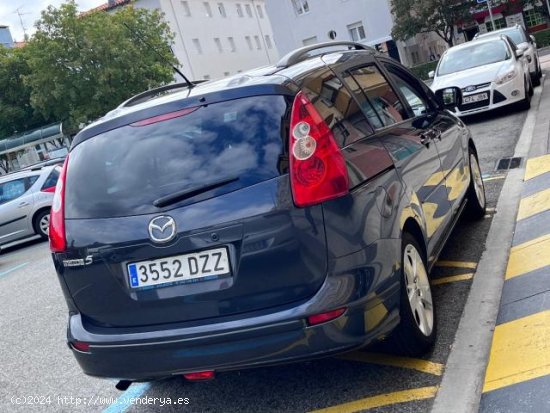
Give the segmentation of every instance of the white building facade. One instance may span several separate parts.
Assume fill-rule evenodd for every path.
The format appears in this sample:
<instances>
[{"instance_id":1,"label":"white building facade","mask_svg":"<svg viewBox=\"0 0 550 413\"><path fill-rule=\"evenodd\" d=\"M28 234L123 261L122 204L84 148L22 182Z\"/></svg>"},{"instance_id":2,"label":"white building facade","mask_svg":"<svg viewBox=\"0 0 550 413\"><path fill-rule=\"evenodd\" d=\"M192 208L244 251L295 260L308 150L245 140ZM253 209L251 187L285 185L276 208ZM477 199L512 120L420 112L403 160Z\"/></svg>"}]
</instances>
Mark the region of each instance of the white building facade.
<instances>
[{"instance_id":1,"label":"white building facade","mask_svg":"<svg viewBox=\"0 0 550 413\"><path fill-rule=\"evenodd\" d=\"M296 48L306 45L334 40L339 41L356 41L371 46L377 46L382 50L397 58L396 46L391 37L391 31L393 24L389 0L266 0L266 6L274 31L275 39L280 53L284 54Z\"/></svg>"},{"instance_id":2,"label":"white building facade","mask_svg":"<svg viewBox=\"0 0 550 413\"><path fill-rule=\"evenodd\" d=\"M175 35L173 51L181 65L180 69L190 80L213 79L225 77L253 68L275 63L279 56L273 37L272 27L266 12L264 0L216 0L212 1L198 0L137 0L126 2L116 1L110 2L110 8L131 4L136 8L157 9L163 12L166 20Z\"/></svg>"}]
</instances>

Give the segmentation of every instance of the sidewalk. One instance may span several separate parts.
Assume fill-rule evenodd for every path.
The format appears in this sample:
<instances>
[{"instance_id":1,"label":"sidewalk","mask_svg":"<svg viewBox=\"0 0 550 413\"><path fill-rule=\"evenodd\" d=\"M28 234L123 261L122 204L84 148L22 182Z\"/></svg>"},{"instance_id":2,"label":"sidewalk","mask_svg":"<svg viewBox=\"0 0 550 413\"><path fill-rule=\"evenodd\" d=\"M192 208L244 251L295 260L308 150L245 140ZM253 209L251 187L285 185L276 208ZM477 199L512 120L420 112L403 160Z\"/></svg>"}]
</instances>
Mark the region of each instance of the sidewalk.
<instances>
[{"instance_id":1,"label":"sidewalk","mask_svg":"<svg viewBox=\"0 0 550 413\"><path fill-rule=\"evenodd\" d=\"M550 412L550 138L550 85L546 79L545 89L542 96L524 176L524 181L513 240L507 267L498 316L494 332L479 411L484 413L495 412Z\"/></svg>"},{"instance_id":2,"label":"sidewalk","mask_svg":"<svg viewBox=\"0 0 550 413\"><path fill-rule=\"evenodd\" d=\"M543 70L547 72L542 87L537 89L513 155L523 159L520 168L509 170L502 189L484 251L480 260L447 363L443 378L432 407L431 413L511 413L550 412L550 81L548 74L550 67L550 55L540 57Z\"/></svg>"}]
</instances>

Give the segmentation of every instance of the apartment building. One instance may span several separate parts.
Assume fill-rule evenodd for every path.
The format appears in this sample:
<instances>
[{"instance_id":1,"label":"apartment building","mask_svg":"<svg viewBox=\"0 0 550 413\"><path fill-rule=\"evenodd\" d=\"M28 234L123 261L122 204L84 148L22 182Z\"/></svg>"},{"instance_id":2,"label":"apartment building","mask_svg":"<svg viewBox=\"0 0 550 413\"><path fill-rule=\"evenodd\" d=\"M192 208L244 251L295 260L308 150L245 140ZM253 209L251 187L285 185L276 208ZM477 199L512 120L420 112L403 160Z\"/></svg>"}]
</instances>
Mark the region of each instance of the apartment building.
<instances>
[{"instance_id":1,"label":"apartment building","mask_svg":"<svg viewBox=\"0 0 550 413\"><path fill-rule=\"evenodd\" d=\"M335 40L351 40L375 47L399 60L399 54L396 43L391 36L391 31L393 24L389 0L266 0L267 11L274 29L275 41L282 55L296 48L306 45Z\"/></svg>"},{"instance_id":2,"label":"apartment building","mask_svg":"<svg viewBox=\"0 0 550 413\"><path fill-rule=\"evenodd\" d=\"M193 80L223 78L256 67L275 63L280 55L274 41L272 27L265 8L265 0L216 0L210 1L194 0L113 0L93 10L115 11L119 7L124 7L130 4L134 7L160 10L165 14L165 18L171 29L175 34L175 43L172 48L182 67L180 70Z\"/></svg>"},{"instance_id":3,"label":"apartment building","mask_svg":"<svg viewBox=\"0 0 550 413\"><path fill-rule=\"evenodd\" d=\"M9 26L4 25L0 25L0 45L4 47L10 48L14 45L11 33L9 27Z\"/></svg>"}]
</instances>

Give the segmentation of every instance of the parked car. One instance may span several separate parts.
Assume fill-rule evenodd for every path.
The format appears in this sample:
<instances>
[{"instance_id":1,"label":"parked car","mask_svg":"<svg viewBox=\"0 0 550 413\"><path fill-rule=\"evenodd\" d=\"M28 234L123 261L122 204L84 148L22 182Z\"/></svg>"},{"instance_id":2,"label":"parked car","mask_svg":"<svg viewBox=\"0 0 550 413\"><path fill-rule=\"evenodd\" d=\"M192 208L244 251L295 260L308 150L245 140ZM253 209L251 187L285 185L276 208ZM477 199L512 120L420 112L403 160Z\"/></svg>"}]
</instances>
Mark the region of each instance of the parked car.
<instances>
[{"instance_id":1,"label":"parked car","mask_svg":"<svg viewBox=\"0 0 550 413\"><path fill-rule=\"evenodd\" d=\"M529 66L529 70L533 86L538 86L541 84L542 72L537 47L536 40L534 36L528 34L524 27L518 24L516 25L483 34L476 34L475 39L485 39L491 37L498 37L502 35L508 36L516 45L521 50L523 50L525 58L527 59Z\"/></svg>"},{"instance_id":2,"label":"parked car","mask_svg":"<svg viewBox=\"0 0 550 413\"><path fill-rule=\"evenodd\" d=\"M60 166L50 166L11 173L0 177L0 245L6 244L15 241L35 235L39 235L46 240L48 236L50 210L56 185L61 168Z\"/></svg>"},{"instance_id":3,"label":"parked car","mask_svg":"<svg viewBox=\"0 0 550 413\"><path fill-rule=\"evenodd\" d=\"M528 67L523 50L518 48L507 36L503 35L497 38L490 37L452 47L445 52L438 64L436 71L429 74L434 78L431 88L438 95L456 93L459 104L453 111L459 116L468 115L482 112L513 104L520 104L524 109L529 109L533 88Z\"/></svg>"},{"instance_id":4,"label":"parked car","mask_svg":"<svg viewBox=\"0 0 550 413\"><path fill-rule=\"evenodd\" d=\"M190 380L209 379L217 372L291 362L350 351L391 335L396 350L416 356L433 346L436 334L436 315L428 274L463 210L478 218L485 215L485 195L475 145L465 124L446 109L424 83L398 63L359 43L337 42L304 47L289 54L276 64L226 79L188 86L176 85L170 94L130 101L80 132L74 139L57 187L52 210L50 243L55 265L69 310L68 343L85 374L135 381L182 375Z\"/></svg>"}]
</instances>

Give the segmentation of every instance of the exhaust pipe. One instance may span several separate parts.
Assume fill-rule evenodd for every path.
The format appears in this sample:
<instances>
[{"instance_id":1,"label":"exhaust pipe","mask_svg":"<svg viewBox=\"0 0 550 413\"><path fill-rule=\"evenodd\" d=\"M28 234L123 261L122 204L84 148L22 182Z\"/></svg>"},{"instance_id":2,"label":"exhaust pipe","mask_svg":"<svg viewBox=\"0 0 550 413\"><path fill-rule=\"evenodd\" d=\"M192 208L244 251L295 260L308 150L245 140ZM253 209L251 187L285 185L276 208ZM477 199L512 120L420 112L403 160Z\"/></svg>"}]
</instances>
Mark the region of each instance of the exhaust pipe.
<instances>
[{"instance_id":1,"label":"exhaust pipe","mask_svg":"<svg viewBox=\"0 0 550 413\"><path fill-rule=\"evenodd\" d=\"M117 390L121 391L125 391L131 386L132 382L133 381L125 380L120 380L115 386Z\"/></svg>"}]
</instances>

